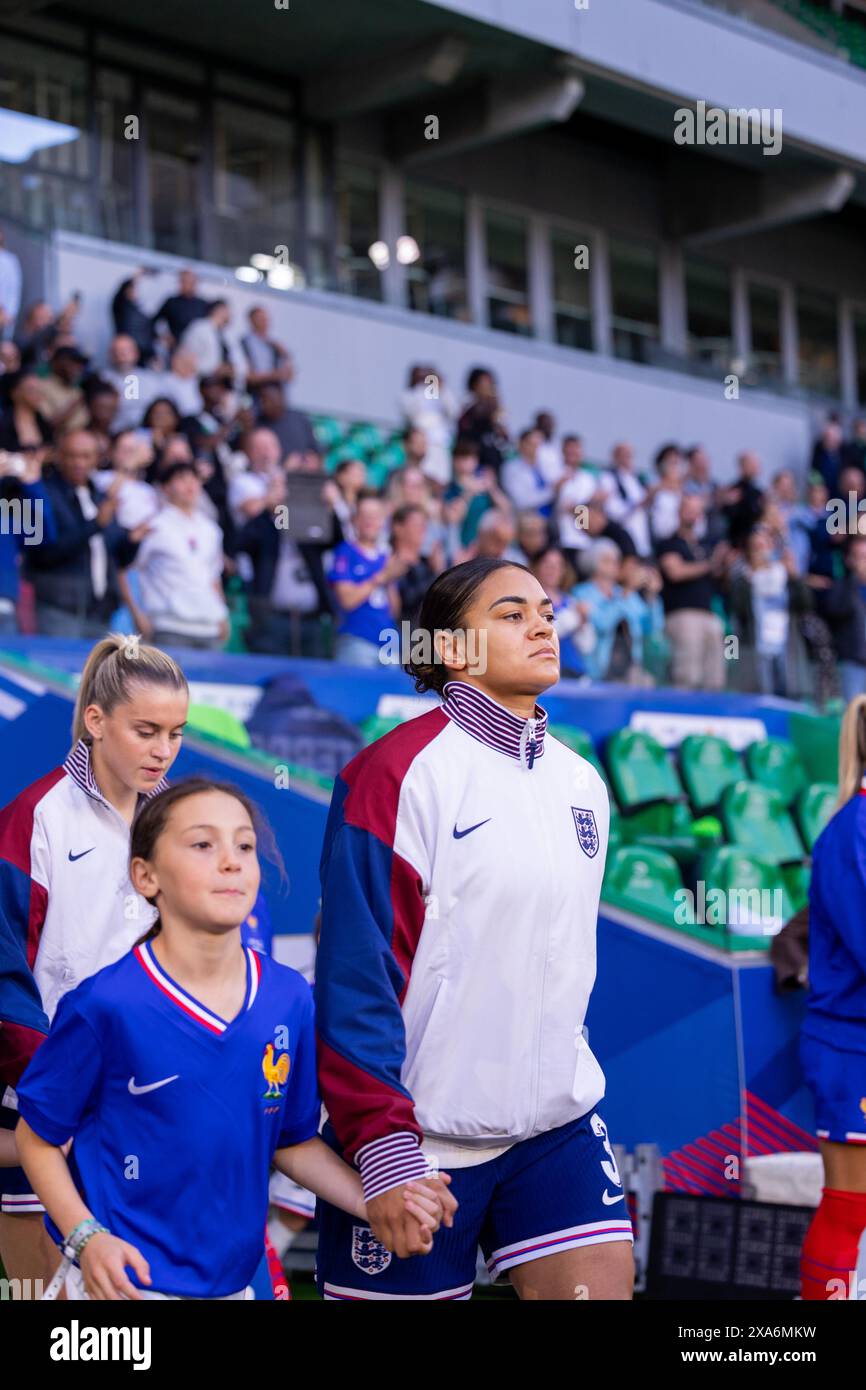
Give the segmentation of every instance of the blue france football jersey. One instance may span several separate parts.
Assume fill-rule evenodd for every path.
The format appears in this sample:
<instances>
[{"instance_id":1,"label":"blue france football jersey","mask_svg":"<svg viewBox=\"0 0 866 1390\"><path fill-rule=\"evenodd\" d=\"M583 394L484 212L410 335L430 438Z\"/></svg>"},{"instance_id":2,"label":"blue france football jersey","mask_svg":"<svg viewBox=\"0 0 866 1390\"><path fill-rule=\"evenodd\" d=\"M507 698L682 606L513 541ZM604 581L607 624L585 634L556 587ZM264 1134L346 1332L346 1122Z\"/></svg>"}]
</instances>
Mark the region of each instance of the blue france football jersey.
<instances>
[{"instance_id":1,"label":"blue france football jersey","mask_svg":"<svg viewBox=\"0 0 866 1390\"><path fill-rule=\"evenodd\" d=\"M170 978L146 942L63 997L50 1030L17 1088L19 1111L34 1131L56 1146L75 1138L68 1160L75 1183L95 1217L113 1233L138 1247L148 1262L154 1291L192 1297L219 1297L240 1290L250 1281L260 1260L268 1206L269 1169L274 1150L308 1140L319 1132L320 1102L317 1089L312 995L308 983L296 972L246 947L247 989L243 1008L231 1023L217 1017ZM58 1242L61 1236L46 1217L49 1231Z\"/></svg>"}]
</instances>

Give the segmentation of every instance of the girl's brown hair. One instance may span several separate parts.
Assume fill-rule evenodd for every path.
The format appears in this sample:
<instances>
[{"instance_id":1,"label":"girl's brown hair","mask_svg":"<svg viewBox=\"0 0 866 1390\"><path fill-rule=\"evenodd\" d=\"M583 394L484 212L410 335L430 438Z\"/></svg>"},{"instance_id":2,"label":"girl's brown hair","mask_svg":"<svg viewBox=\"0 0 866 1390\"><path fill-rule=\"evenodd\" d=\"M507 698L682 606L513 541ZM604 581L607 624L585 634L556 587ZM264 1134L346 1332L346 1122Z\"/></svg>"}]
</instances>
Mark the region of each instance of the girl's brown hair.
<instances>
[{"instance_id":1,"label":"girl's brown hair","mask_svg":"<svg viewBox=\"0 0 866 1390\"><path fill-rule=\"evenodd\" d=\"M264 846L264 857L276 866L283 884L287 879L283 861L269 824L255 803L235 785L211 780L203 777L189 777L173 784L144 803L133 821L130 845L130 866L134 859L151 860L157 843L166 828L173 808L189 797L203 793L218 792L233 798L241 804L248 815L256 833L258 844ZM136 944L140 944L155 937L162 928L158 915L156 920L148 931Z\"/></svg>"},{"instance_id":2,"label":"girl's brown hair","mask_svg":"<svg viewBox=\"0 0 866 1390\"><path fill-rule=\"evenodd\" d=\"M84 720L84 712L91 704L97 704L108 714L119 704L128 702L132 697L132 688L137 682L162 685L189 696L188 685L182 670L172 658L158 648L141 642L139 636L111 633L95 644L88 657L82 673L75 706L72 733L74 743L89 739Z\"/></svg>"}]
</instances>

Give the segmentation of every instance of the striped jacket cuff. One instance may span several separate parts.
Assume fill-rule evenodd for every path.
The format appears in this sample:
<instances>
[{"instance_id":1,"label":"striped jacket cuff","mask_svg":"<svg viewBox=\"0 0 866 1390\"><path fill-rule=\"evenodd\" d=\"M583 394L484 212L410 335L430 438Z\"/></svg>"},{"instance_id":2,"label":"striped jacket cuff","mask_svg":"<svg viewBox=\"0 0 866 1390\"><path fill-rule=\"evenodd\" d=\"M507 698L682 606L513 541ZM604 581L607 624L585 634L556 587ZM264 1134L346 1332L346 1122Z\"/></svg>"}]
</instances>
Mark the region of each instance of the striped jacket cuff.
<instances>
[{"instance_id":1,"label":"striped jacket cuff","mask_svg":"<svg viewBox=\"0 0 866 1390\"><path fill-rule=\"evenodd\" d=\"M365 1201L369 1202L382 1193L409 1181L428 1176L428 1163L420 1148L417 1136L410 1131L402 1131L371 1141L360 1149L355 1156L355 1164L360 1168Z\"/></svg>"}]
</instances>

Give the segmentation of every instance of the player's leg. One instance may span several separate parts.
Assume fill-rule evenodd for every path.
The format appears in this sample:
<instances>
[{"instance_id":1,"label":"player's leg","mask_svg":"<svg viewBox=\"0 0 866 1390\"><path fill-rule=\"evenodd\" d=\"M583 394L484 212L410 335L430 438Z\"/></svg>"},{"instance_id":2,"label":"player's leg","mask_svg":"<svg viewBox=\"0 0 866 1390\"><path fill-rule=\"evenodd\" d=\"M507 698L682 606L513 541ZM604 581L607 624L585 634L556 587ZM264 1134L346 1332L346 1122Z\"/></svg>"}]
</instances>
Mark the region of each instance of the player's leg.
<instances>
[{"instance_id":1,"label":"player's leg","mask_svg":"<svg viewBox=\"0 0 866 1390\"><path fill-rule=\"evenodd\" d=\"M618 1241L568 1250L513 1267L509 1272L509 1279L522 1300L618 1300L627 1301L633 1298L634 1272L633 1246L631 1241Z\"/></svg>"},{"instance_id":2,"label":"player's leg","mask_svg":"<svg viewBox=\"0 0 866 1390\"><path fill-rule=\"evenodd\" d=\"M862 1291L858 1283L866 1277L866 1270L859 1269L861 1240L866 1230L866 1123L862 1102L866 1087L866 1058L805 1037L801 1041L801 1058L806 1079L815 1097L817 1126L824 1169L822 1196L804 1240L801 1256L801 1295L804 1300L817 1301L858 1298Z\"/></svg>"},{"instance_id":3,"label":"player's leg","mask_svg":"<svg viewBox=\"0 0 866 1390\"><path fill-rule=\"evenodd\" d=\"M36 1212L21 1212L14 1215L4 1211L0 1216L0 1256L7 1280L15 1281L13 1287L16 1297L33 1299L40 1298L42 1289L48 1285L60 1262L60 1253L45 1230L42 1213Z\"/></svg>"},{"instance_id":4,"label":"player's leg","mask_svg":"<svg viewBox=\"0 0 866 1390\"><path fill-rule=\"evenodd\" d=\"M631 1299L633 1286L632 1229L624 1191L603 1119L596 1109L579 1119L514 1146L494 1162L498 1170L496 1188L482 1231L481 1242L491 1275L496 1279L507 1275L521 1298L561 1300L592 1299Z\"/></svg>"}]
</instances>

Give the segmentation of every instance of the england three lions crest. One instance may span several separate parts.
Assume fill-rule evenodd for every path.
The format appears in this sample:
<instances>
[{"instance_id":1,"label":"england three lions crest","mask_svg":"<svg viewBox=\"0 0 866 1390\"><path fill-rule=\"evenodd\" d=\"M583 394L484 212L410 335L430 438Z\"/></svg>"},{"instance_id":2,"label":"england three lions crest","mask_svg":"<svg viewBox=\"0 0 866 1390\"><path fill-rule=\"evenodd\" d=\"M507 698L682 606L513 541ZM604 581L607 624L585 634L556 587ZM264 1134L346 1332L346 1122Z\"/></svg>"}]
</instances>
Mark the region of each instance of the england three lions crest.
<instances>
[{"instance_id":1,"label":"england three lions crest","mask_svg":"<svg viewBox=\"0 0 866 1390\"><path fill-rule=\"evenodd\" d=\"M375 1275L384 1271L391 1262L391 1252L375 1238L369 1227L353 1226L351 1256L354 1263L366 1275Z\"/></svg>"},{"instance_id":2,"label":"england three lions crest","mask_svg":"<svg viewBox=\"0 0 866 1390\"><path fill-rule=\"evenodd\" d=\"M596 855L599 847L599 837L594 812L590 809L572 807L576 831L580 847L587 856L591 858Z\"/></svg>"}]
</instances>

